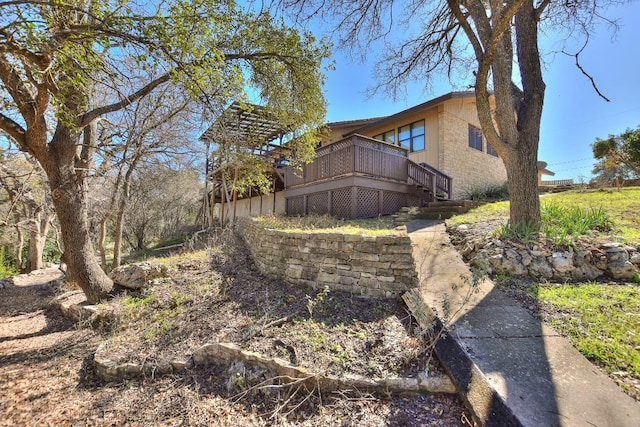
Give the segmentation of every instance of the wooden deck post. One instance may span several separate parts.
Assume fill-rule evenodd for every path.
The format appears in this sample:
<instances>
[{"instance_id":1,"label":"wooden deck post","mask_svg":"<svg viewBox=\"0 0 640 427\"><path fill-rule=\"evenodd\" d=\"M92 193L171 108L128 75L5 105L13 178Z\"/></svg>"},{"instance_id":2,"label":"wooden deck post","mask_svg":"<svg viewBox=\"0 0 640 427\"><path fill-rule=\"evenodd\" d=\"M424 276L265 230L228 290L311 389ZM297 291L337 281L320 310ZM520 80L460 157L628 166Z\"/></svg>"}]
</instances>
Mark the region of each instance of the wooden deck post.
<instances>
[{"instance_id":1,"label":"wooden deck post","mask_svg":"<svg viewBox=\"0 0 640 427\"><path fill-rule=\"evenodd\" d=\"M357 218L358 209L357 200L358 187L354 186L355 187L351 187L351 218Z\"/></svg>"}]
</instances>

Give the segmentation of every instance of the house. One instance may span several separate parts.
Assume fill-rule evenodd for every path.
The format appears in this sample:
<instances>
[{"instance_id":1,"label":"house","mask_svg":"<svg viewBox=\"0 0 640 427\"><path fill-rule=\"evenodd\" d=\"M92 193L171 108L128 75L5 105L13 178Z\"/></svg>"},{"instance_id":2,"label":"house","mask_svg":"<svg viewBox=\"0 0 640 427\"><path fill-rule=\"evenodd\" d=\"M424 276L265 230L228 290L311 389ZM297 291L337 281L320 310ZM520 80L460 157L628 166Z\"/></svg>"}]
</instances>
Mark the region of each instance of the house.
<instances>
[{"instance_id":1,"label":"house","mask_svg":"<svg viewBox=\"0 0 640 427\"><path fill-rule=\"evenodd\" d=\"M231 208L229 195L219 189L213 191L210 205L227 201L226 216L258 215L268 213L297 215L316 214L328 214L344 218L371 217L395 213L402 206L421 205L440 199L464 199L467 194L506 182L506 171L501 160L482 135L479 125L473 92L452 92L389 116L375 118L327 123L328 130L316 152L316 159L298 170L280 164L273 167L273 194L252 197L247 193L241 201L237 195ZM277 153L282 152L282 146L267 140L260 150L262 155L265 147ZM262 119L259 127L271 135L277 135ZM200 139L214 138L214 124ZM240 111L235 111L234 120L238 121ZM245 123L245 128L252 127Z\"/></svg>"},{"instance_id":2,"label":"house","mask_svg":"<svg viewBox=\"0 0 640 427\"><path fill-rule=\"evenodd\" d=\"M502 161L483 136L480 127L473 92L452 92L392 115L372 120L354 128L353 122L328 123L331 130L330 135L321 142L323 146L354 134L358 134L385 141L391 144L398 145L408 150L408 158L418 164L425 163L452 178L453 184L451 199L463 199L471 193L493 186L504 184L507 179L506 170Z\"/></svg>"},{"instance_id":3,"label":"house","mask_svg":"<svg viewBox=\"0 0 640 427\"><path fill-rule=\"evenodd\" d=\"M543 161L538 161L537 164L538 186L544 185L543 184L542 176L545 175L549 176L553 176L556 174L555 173L547 169L547 163Z\"/></svg>"}]
</instances>

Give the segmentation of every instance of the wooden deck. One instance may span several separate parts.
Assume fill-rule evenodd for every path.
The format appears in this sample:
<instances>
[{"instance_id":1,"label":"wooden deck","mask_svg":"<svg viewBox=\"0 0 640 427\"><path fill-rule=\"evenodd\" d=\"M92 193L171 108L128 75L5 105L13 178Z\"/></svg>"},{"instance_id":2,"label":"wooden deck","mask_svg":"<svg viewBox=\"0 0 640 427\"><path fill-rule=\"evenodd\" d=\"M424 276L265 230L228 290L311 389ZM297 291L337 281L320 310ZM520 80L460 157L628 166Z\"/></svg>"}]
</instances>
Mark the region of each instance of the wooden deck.
<instances>
[{"instance_id":1,"label":"wooden deck","mask_svg":"<svg viewBox=\"0 0 640 427\"><path fill-rule=\"evenodd\" d=\"M315 160L299 169L289 167L284 170L284 192L287 214L292 215L326 214L344 218L364 218L392 214L398 211L400 207L415 205L420 206L437 199L451 199L451 178L431 167L418 164L410 160L406 149L377 140L359 135L355 135L317 150Z\"/></svg>"}]
</instances>

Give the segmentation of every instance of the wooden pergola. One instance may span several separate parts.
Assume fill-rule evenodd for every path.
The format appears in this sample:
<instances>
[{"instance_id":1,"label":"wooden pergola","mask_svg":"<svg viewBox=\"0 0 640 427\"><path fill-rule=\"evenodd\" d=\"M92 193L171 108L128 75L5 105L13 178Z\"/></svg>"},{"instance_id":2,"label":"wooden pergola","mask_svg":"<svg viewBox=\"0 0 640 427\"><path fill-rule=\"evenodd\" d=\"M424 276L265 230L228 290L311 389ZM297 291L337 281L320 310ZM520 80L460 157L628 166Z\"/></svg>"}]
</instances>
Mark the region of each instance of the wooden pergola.
<instances>
[{"instance_id":1,"label":"wooden pergola","mask_svg":"<svg viewBox=\"0 0 640 427\"><path fill-rule=\"evenodd\" d=\"M280 169L291 149L283 145L283 137L288 133L266 108L258 105L233 102L224 112L199 138L207 146L205 171L206 175L204 205L204 226L209 227L213 225L213 209L216 203L221 203L220 222L224 224L224 204L228 206L244 195L240 195L234 191L229 193L229 184L222 172L226 167L213 155L217 151L211 147L219 148L228 145L241 146L255 155L268 159L272 166L273 186L274 197L279 183L282 188L284 184L284 177ZM234 185L238 178L238 171L237 166L234 170ZM249 198L253 190L249 189ZM235 218L235 202L233 215Z\"/></svg>"}]
</instances>

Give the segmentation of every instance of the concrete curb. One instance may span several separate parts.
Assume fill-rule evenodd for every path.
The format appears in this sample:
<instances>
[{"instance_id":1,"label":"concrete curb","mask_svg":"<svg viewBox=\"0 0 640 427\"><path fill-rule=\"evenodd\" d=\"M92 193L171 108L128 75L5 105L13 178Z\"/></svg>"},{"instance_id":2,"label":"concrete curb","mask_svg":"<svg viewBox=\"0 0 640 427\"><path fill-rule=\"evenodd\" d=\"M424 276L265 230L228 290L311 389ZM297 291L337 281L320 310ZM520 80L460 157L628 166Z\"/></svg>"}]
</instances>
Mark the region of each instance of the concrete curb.
<instances>
[{"instance_id":1,"label":"concrete curb","mask_svg":"<svg viewBox=\"0 0 640 427\"><path fill-rule=\"evenodd\" d=\"M523 426L506 403L495 390L486 377L463 348L460 342L445 329L444 333L437 341L434 348L436 355L456 386L461 397L477 423L484 426L515 427ZM441 331L444 327L440 319L436 319L434 327Z\"/></svg>"}]
</instances>

